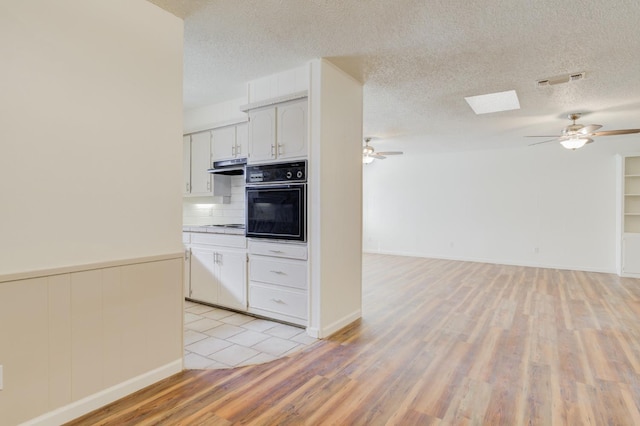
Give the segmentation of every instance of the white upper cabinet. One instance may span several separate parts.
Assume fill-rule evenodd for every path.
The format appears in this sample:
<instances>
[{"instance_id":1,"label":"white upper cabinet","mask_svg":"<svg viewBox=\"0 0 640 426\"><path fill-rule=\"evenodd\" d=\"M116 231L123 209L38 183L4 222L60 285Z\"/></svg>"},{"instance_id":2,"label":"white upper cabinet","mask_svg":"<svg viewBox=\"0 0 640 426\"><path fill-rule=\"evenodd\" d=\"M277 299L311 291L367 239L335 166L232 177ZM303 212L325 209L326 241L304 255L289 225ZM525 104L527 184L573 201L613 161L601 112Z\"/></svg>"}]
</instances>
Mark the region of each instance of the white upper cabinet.
<instances>
[{"instance_id":1,"label":"white upper cabinet","mask_svg":"<svg viewBox=\"0 0 640 426\"><path fill-rule=\"evenodd\" d=\"M307 154L307 127L308 113L307 98L288 102L258 109L249 112L249 152L248 163L256 163L284 159L306 158Z\"/></svg>"},{"instance_id":2,"label":"white upper cabinet","mask_svg":"<svg viewBox=\"0 0 640 426\"><path fill-rule=\"evenodd\" d=\"M277 156L282 159L289 158L303 158L307 156L307 115L308 108L307 103L307 99L284 103L277 107Z\"/></svg>"},{"instance_id":3,"label":"white upper cabinet","mask_svg":"<svg viewBox=\"0 0 640 426\"><path fill-rule=\"evenodd\" d=\"M235 157L240 158L247 157L248 153L248 127L249 127L247 123L235 125L236 129Z\"/></svg>"},{"instance_id":4,"label":"white upper cabinet","mask_svg":"<svg viewBox=\"0 0 640 426\"><path fill-rule=\"evenodd\" d=\"M276 158L275 157L276 131L276 111L275 107L268 107L255 110L249 112L249 153L248 162L251 163L268 161Z\"/></svg>"},{"instance_id":5,"label":"white upper cabinet","mask_svg":"<svg viewBox=\"0 0 640 426\"><path fill-rule=\"evenodd\" d=\"M229 159L234 158L236 139L236 130L235 126L228 126L212 130L213 161Z\"/></svg>"},{"instance_id":6,"label":"white upper cabinet","mask_svg":"<svg viewBox=\"0 0 640 426\"><path fill-rule=\"evenodd\" d=\"M207 171L211 166L211 136L210 132L203 132L191 135L191 195L211 195L212 191L211 174Z\"/></svg>"},{"instance_id":7,"label":"white upper cabinet","mask_svg":"<svg viewBox=\"0 0 640 426\"><path fill-rule=\"evenodd\" d=\"M235 126L228 126L215 129L212 132L212 137L213 161L225 160L246 157L247 155L248 131L246 122Z\"/></svg>"},{"instance_id":8,"label":"white upper cabinet","mask_svg":"<svg viewBox=\"0 0 640 426\"><path fill-rule=\"evenodd\" d=\"M183 196L205 196L224 197L221 202L226 203L230 202L231 188L230 176L217 175L213 176L207 171L212 166L212 149L211 132L203 132L190 135L184 136L183 141Z\"/></svg>"}]
</instances>

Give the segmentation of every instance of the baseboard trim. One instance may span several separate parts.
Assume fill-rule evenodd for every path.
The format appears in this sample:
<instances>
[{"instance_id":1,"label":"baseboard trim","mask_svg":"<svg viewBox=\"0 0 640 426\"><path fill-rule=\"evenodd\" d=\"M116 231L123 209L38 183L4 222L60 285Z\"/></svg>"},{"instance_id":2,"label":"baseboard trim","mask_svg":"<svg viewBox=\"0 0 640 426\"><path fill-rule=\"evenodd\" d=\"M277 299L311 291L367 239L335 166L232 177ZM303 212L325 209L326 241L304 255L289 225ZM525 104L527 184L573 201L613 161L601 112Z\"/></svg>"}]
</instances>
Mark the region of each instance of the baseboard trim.
<instances>
[{"instance_id":1,"label":"baseboard trim","mask_svg":"<svg viewBox=\"0 0 640 426\"><path fill-rule=\"evenodd\" d=\"M77 401L44 414L21 424L21 426L56 426L72 420L106 405L170 376L178 373L183 370L183 360L179 359L165 365L111 387Z\"/></svg>"},{"instance_id":2,"label":"baseboard trim","mask_svg":"<svg viewBox=\"0 0 640 426\"><path fill-rule=\"evenodd\" d=\"M317 334L316 338L325 338L347 326L358 319L362 317L361 308L355 311L332 323L325 327L318 329L313 329Z\"/></svg>"},{"instance_id":3,"label":"baseboard trim","mask_svg":"<svg viewBox=\"0 0 640 426\"><path fill-rule=\"evenodd\" d=\"M319 339L320 333L319 329L316 327L307 327L306 331L309 336L314 338Z\"/></svg>"},{"instance_id":4,"label":"baseboard trim","mask_svg":"<svg viewBox=\"0 0 640 426\"><path fill-rule=\"evenodd\" d=\"M393 251L379 250L362 250L366 254L377 254L424 258L459 261L492 264L514 266L520 266L536 268L566 270L613 274L617 274L617 271L607 268L597 268L546 263L538 263L536 262L492 259L472 257L461 257L432 254L428 254L416 252Z\"/></svg>"}]
</instances>

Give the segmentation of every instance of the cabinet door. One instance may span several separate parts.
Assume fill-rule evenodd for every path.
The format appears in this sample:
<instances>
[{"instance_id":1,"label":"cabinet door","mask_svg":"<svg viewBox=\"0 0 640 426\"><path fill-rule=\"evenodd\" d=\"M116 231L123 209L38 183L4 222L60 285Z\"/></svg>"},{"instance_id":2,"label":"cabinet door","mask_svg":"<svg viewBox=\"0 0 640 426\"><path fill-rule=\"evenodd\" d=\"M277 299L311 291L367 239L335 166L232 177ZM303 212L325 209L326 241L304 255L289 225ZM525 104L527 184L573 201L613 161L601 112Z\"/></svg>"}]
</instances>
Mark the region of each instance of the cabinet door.
<instances>
[{"instance_id":1,"label":"cabinet door","mask_svg":"<svg viewBox=\"0 0 640 426\"><path fill-rule=\"evenodd\" d=\"M192 299L214 304L218 302L218 291L216 274L215 251L208 249L204 249L196 247L191 247L190 278L190 287Z\"/></svg>"},{"instance_id":2,"label":"cabinet door","mask_svg":"<svg viewBox=\"0 0 640 426\"><path fill-rule=\"evenodd\" d=\"M307 99L286 103L277 107L277 143L278 147L277 151L278 159L306 157L307 153Z\"/></svg>"},{"instance_id":3,"label":"cabinet door","mask_svg":"<svg viewBox=\"0 0 640 426\"><path fill-rule=\"evenodd\" d=\"M248 152L248 124L240 124L236 126L236 149L235 156L239 158L246 157Z\"/></svg>"},{"instance_id":4,"label":"cabinet door","mask_svg":"<svg viewBox=\"0 0 640 426\"><path fill-rule=\"evenodd\" d=\"M640 275L640 233L635 234L626 234L623 238L623 273L625 274Z\"/></svg>"},{"instance_id":5,"label":"cabinet door","mask_svg":"<svg viewBox=\"0 0 640 426\"><path fill-rule=\"evenodd\" d=\"M191 189L191 180L190 176L191 172L191 137L188 135L183 137L183 194L189 194Z\"/></svg>"},{"instance_id":6,"label":"cabinet door","mask_svg":"<svg viewBox=\"0 0 640 426\"><path fill-rule=\"evenodd\" d=\"M216 129L212 131L212 156L214 161L235 158L236 130L235 126L229 126Z\"/></svg>"},{"instance_id":7,"label":"cabinet door","mask_svg":"<svg viewBox=\"0 0 640 426\"><path fill-rule=\"evenodd\" d=\"M246 310L247 306L246 287L247 287L246 276L246 254L230 251L223 251L217 250L216 258L218 270L219 300L219 304L225 306L242 310Z\"/></svg>"},{"instance_id":8,"label":"cabinet door","mask_svg":"<svg viewBox=\"0 0 640 426\"><path fill-rule=\"evenodd\" d=\"M190 263L191 254L189 248L185 246L184 249L184 254L183 277L183 295L186 299L191 297L190 286Z\"/></svg>"},{"instance_id":9,"label":"cabinet door","mask_svg":"<svg viewBox=\"0 0 640 426\"><path fill-rule=\"evenodd\" d=\"M276 120L274 107L270 107L262 109L256 110L249 113L249 151L248 162L252 163L268 161L275 158L276 132Z\"/></svg>"},{"instance_id":10,"label":"cabinet door","mask_svg":"<svg viewBox=\"0 0 640 426\"><path fill-rule=\"evenodd\" d=\"M206 171L211 167L211 137L210 132L205 132L192 135L191 138L191 195L210 195L211 189L211 174Z\"/></svg>"}]
</instances>

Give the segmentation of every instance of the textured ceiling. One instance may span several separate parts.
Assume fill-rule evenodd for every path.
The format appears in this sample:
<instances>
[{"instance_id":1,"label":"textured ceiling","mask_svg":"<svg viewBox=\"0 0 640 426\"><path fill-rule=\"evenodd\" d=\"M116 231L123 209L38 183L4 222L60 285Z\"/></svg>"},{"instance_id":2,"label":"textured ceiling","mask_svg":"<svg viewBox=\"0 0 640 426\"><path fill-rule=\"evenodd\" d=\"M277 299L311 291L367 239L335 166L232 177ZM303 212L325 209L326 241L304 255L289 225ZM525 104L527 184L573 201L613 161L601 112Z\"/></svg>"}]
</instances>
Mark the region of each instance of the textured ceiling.
<instances>
[{"instance_id":1,"label":"textured ceiling","mask_svg":"<svg viewBox=\"0 0 640 426\"><path fill-rule=\"evenodd\" d=\"M565 117L568 112L586 112L581 122L603 124L602 130L640 127L640 5L637 0L586 0L571 2L560 0L428 0L259 0L149 0L185 20L184 99L186 109L244 96L246 81L298 66L313 58L325 57L364 83L364 134L382 138L377 147L380 151L398 147L437 151L522 147L532 142L523 135L556 135L568 122ZM476 116L463 97L516 89L522 109ZM536 88L536 80L579 71L587 72L584 80L563 85ZM638 138L634 135L611 138Z\"/></svg>"}]
</instances>

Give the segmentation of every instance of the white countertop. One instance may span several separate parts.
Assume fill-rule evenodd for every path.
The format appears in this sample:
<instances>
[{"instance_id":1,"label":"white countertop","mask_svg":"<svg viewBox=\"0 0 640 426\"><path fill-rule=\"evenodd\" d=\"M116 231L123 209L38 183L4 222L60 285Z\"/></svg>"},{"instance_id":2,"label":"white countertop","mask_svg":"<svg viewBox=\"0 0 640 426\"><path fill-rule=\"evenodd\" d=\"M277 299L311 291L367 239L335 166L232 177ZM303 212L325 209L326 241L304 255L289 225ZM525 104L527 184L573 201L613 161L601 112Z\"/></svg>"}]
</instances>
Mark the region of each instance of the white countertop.
<instances>
[{"instance_id":1,"label":"white countertop","mask_svg":"<svg viewBox=\"0 0 640 426\"><path fill-rule=\"evenodd\" d=\"M211 233L223 234L244 235L245 233L245 229L239 228L226 227L222 225L183 225L183 232L188 232Z\"/></svg>"}]
</instances>

